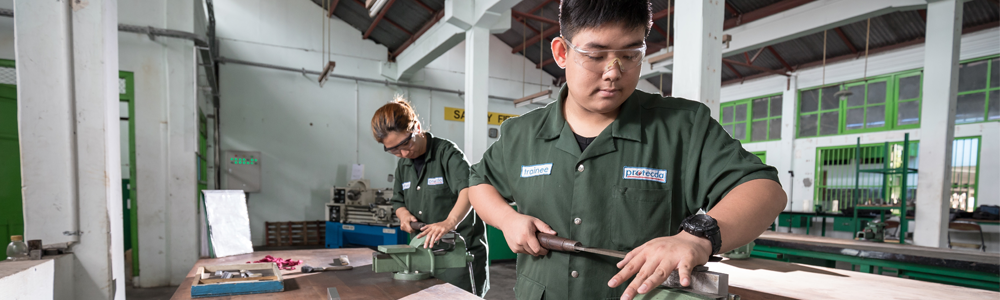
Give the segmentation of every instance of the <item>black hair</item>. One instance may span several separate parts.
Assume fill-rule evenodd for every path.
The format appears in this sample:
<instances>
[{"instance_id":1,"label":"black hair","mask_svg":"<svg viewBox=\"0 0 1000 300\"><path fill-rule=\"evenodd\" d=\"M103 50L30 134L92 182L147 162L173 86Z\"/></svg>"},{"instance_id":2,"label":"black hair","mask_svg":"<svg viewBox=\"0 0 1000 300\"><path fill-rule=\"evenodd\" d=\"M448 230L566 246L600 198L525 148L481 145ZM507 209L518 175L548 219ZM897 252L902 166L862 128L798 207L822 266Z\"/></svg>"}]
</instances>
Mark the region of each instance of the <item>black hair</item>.
<instances>
[{"instance_id":1,"label":"black hair","mask_svg":"<svg viewBox=\"0 0 1000 300\"><path fill-rule=\"evenodd\" d=\"M566 38L571 40L576 33L583 29L596 28L608 23L617 23L627 28L642 27L644 31L644 36L649 34L652 24L652 16L651 5L648 0L561 0L559 20L561 34Z\"/></svg>"}]
</instances>

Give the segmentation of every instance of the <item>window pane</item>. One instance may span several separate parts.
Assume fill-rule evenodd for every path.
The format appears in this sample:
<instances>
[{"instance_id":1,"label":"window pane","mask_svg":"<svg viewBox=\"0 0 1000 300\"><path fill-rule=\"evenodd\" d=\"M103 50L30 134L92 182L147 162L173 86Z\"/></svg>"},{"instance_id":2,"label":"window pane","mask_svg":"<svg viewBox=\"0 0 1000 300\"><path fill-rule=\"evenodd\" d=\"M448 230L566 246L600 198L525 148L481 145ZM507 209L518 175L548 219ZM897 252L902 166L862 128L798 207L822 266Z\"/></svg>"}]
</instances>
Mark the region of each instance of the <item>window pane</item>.
<instances>
[{"instance_id":1,"label":"window pane","mask_svg":"<svg viewBox=\"0 0 1000 300\"><path fill-rule=\"evenodd\" d=\"M994 90L989 93L989 109L988 120L1000 120L1000 90Z\"/></svg>"},{"instance_id":2,"label":"window pane","mask_svg":"<svg viewBox=\"0 0 1000 300\"><path fill-rule=\"evenodd\" d=\"M729 133L732 137L733 135L733 133L734 125L725 125L724 128L728 134Z\"/></svg>"},{"instance_id":3,"label":"window pane","mask_svg":"<svg viewBox=\"0 0 1000 300\"><path fill-rule=\"evenodd\" d=\"M839 112L833 111L835 112L830 112L822 113L820 120L820 135L825 135L838 134Z\"/></svg>"},{"instance_id":4,"label":"window pane","mask_svg":"<svg viewBox=\"0 0 1000 300\"><path fill-rule=\"evenodd\" d=\"M993 88L1000 86L1000 58L996 58L992 60L991 72L990 87Z\"/></svg>"},{"instance_id":5,"label":"window pane","mask_svg":"<svg viewBox=\"0 0 1000 300\"><path fill-rule=\"evenodd\" d=\"M752 101L752 113L753 119L765 118L768 117L768 98L764 98L760 99L756 99Z\"/></svg>"},{"instance_id":6,"label":"window pane","mask_svg":"<svg viewBox=\"0 0 1000 300\"><path fill-rule=\"evenodd\" d=\"M906 77L899 80L899 100L905 100L917 98L920 96L920 75L913 75L915 76Z\"/></svg>"},{"instance_id":7,"label":"window pane","mask_svg":"<svg viewBox=\"0 0 1000 300\"><path fill-rule=\"evenodd\" d=\"M872 104L885 103L886 95L886 90L887 82L876 82L868 85L867 100L867 104Z\"/></svg>"},{"instance_id":8,"label":"window pane","mask_svg":"<svg viewBox=\"0 0 1000 300\"><path fill-rule=\"evenodd\" d=\"M723 112L722 124L723 123L732 123L733 121L733 106L727 106L722 108Z\"/></svg>"},{"instance_id":9,"label":"window pane","mask_svg":"<svg viewBox=\"0 0 1000 300\"><path fill-rule=\"evenodd\" d=\"M817 128L818 114L812 114L810 115L800 115L798 122L798 137L809 137L817 135Z\"/></svg>"},{"instance_id":10,"label":"window pane","mask_svg":"<svg viewBox=\"0 0 1000 300\"><path fill-rule=\"evenodd\" d=\"M919 101L901 102L898 107L897 125L902 125L917 124L919 121Z\"/></svg>"},{"instance_id":11,"label":"window pane","mask_svg":"<svg viewBox=\"0 0 1000 300\"><path fill-rule=\"evenodd\" d=\"M832 87L823 88L821 95L822 99L821 100L821 110L835 109L839 108L839 99L835 95L837 91L841 88L838 86L830 86Z\"/></svg>"},{"instance_id":12,"label":"window pane","mask_svg":"<svg viewBox=\"0 0 1000 300\"><path fill-rule=\"evenodd\" d=\"M867 108L866 121L865 128L883 127L885 124L885 105L878 105L876 106L871 106Z\"/></svg>"},{"instance_id":13,"label":"window pane","mask_svg":"<svg viewBox=\"0 0 1000 300\"><path fill-rule=\"evenodd\" d=\"M734 138L739 140L743 140L746 139L746 123L741 123L743 124L736 124L735 129L734 127L735 134Z\"/></svg>"},{"instance_id":14,"label":"window pane","mask_svg":"<svg viewBox=\"0 0 1000 300\"><path fill-rule=\"evenodd\" d=\"M959 95L957 99L957 104L955 122L956 124L961 123L979 122L984 120L985 110L985 99L986 93L973 93L971 94Z\"/></svg>"},{"instance_id":15,"label":"window pane","mask_svg":"<svg viewBox=\"0 0 1000 300\"><path fill-rule=\"evenodd\" d=\"M772 117L781 115L782 105L782 97L783 96L779 95L778 96L774 96L770 98L770 116Z\"/></svg>"},{"instance_id":16,"label":"window pane","mask_svg":"<svg viewBox=\"0 0 1000 300\"><path fill-rule=\"evenodd\" d=\"M760 141L767 140L767 127L768 123L767 119L762 121L758 121L752 122L751 131L751 141Z\"/></svg>"},{"instance_id":17,"label":"window pane","mask_svg":"<svg viewBox=\"0 0 1000 300\"><path fill-rule=\"evenodd\" d=\"M800 106L800 112L813 112L818 110L818 97L819 89L804 91L801 93Z\"/></svg>"},{"instance_id":18,"label":"window pane","mask_svg":"<svg viewBox=\"0 0 1000 300\"><path fill-rule=\"evenodd\" d=\"M747 104L740 104L735 106L735 121L738 122L745 121L747 116Z\"/></svg>"},{"instance_id":19,"label":"window pane","mask_svg":"<svg viewBox=\"0 0 1000 300\"><path fill-rule=\"evenodd\" d=\"M865 85L855 85L857 86L852 86L848 88L851 94L847 100L848 107L861 106L865 104Z\"/></svg>"},{"instance_id":20,"label":"window pane","mask_svg":"<svg viewBox=\"0 0 1000 300\"><path fill-rule=\"evenodd\" d=\"M858 107L860 108L855 108L847 110L847 118L845 126L846 130L851 130L863 128L865 107Z\"/></svg>"},{"instance_id":21,"label":"window pane","mask_svg":"<svg viewBox=\"0 0 1000 300\"><path fill-rule=\"evenodd\" d=\"M959 92L982 89L986 88L987 65L988 61L985 60L979 61L959 65Z\"/></svg>"},{"instance_id":22,"label":"window pane","mask_svg":"<svg viewBox=\"0 0 1000 300\"><path fill-rule=\"evenodd\" d=\"M781 118L779 117L769 120L770 124L768 136L768 139L774 140L776 139L780 139L781 137Z\"/></svg>"}]
</instances>

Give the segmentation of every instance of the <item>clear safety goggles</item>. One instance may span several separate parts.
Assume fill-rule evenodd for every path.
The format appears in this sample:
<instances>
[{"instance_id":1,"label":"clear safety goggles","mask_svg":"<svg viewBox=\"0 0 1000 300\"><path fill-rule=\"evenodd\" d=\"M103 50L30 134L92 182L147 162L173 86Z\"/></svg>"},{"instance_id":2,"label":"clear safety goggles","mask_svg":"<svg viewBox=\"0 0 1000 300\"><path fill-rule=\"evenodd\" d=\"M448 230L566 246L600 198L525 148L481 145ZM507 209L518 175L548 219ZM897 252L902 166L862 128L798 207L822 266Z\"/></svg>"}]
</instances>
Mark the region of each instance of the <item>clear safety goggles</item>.
<instances>
[{"instance_id":1,"label":"clear safety goggles","mask_svg":"<svg viewBox=\"0 0 1000 300\"><path fill-rule=\"evenodd\" d=\"M603 74L616 67L622 74L640 66L645 55L646 47L645 43L641 48L628 49L606 50L583 50L578 48L564 37L560 36L567 45L579 54L572 57L574 61L585 69L594 72Z\"/></svg>"}]
</instances>

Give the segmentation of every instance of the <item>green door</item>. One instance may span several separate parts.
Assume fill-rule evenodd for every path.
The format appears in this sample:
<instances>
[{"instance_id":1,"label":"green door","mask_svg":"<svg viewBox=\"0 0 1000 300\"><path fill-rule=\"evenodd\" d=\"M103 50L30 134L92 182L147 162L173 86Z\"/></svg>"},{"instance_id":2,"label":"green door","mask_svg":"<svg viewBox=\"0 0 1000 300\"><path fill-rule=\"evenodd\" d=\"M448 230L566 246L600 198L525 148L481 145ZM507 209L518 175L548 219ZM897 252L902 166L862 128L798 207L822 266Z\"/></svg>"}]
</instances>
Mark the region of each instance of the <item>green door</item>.
<instances>
[{"instance_id":1,"label":"green door","mask_svg":"<svg viewBox=\"0 0 1000 300\"><path fill-rule=\"evenodd\" d=\"M22 204L21 181L17 113L16 87L12 85L0 84L0 163L0 185L0 212L0 245L6 246L10 241L10 235L23 235L24 226ZM5 255L0 259L6 259Z\"/></svg>"}]
</instances>

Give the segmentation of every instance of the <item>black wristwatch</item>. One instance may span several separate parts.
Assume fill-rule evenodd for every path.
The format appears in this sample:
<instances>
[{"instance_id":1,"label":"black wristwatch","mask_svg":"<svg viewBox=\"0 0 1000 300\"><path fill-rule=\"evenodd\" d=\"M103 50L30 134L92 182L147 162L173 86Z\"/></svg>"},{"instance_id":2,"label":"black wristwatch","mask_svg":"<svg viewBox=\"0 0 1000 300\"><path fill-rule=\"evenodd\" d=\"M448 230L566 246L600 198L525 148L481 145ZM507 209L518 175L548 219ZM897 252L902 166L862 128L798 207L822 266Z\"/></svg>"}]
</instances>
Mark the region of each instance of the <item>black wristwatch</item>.
<instances>
[{"instance_id":1,"label":"black wristwatch","mask_svg":"<svg viewBox=\"0 0 1000 300\"><path fill-rule=\"evenodd\" d=\"M711 242L712 248L712 252L710 256L717 254L721 247L721 234L716 220L707 214L695 214L684 219L680 225L682 230L695 236L705 238Z\"/></svg>"}]
</instances>

